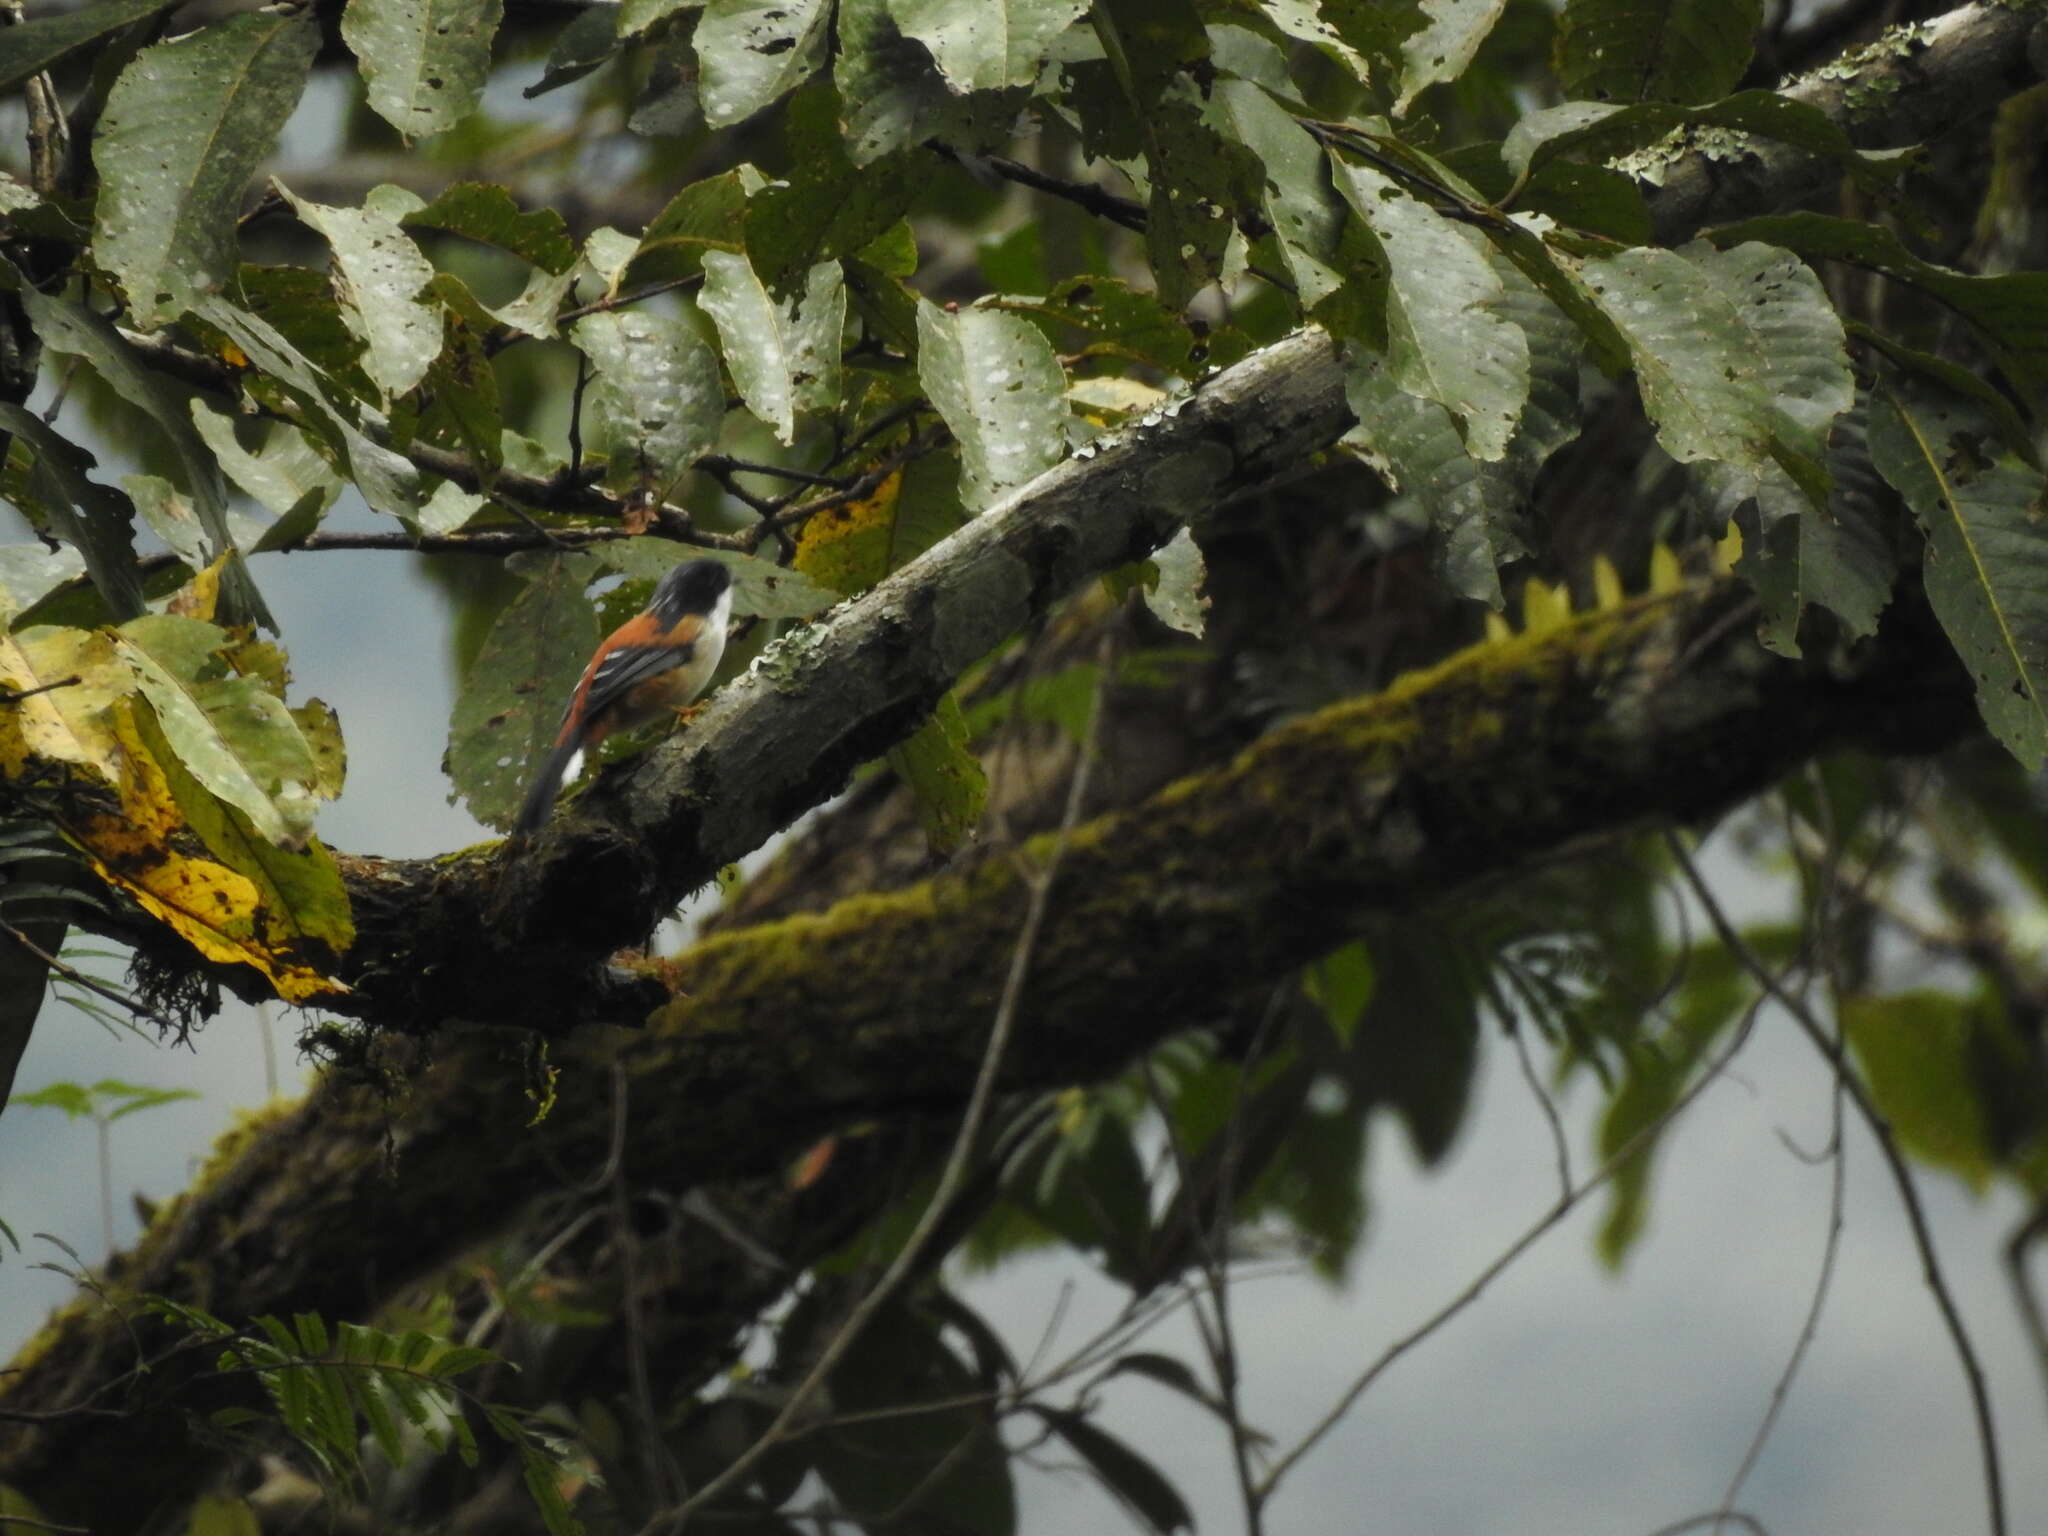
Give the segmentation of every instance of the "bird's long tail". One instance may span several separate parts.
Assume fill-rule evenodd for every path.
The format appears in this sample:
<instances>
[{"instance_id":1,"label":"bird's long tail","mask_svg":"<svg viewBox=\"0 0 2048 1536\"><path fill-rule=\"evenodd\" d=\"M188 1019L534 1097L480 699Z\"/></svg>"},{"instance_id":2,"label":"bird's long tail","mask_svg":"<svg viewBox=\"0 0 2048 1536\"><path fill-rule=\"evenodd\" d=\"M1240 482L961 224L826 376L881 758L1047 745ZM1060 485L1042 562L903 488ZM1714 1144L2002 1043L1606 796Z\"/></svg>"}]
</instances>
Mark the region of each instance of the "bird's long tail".
<instances>
[{"instance_id":1,"label":"bird's long tail","mask_svg":"<svg viewBox=\"0 0 2048 1536\"><path fill-rule=\"evenodd\" d=\"M520 813L515 835L527 838L538 832L547 822L565 778L582 751L582 742L573 738L556 745L544 760L534 779Z\"/></svg>"}]
</instances>

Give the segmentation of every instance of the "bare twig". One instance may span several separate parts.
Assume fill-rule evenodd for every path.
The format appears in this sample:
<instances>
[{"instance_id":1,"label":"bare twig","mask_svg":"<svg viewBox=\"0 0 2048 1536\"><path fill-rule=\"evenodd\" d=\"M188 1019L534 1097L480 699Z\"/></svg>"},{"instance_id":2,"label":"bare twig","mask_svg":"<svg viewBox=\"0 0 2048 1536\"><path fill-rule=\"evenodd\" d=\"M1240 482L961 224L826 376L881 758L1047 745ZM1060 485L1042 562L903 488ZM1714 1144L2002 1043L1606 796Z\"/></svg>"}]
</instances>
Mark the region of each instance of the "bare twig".
<instances>
[{"instance_id":1,"label":"bare twig","mask_svg":"<svg viewBox=\"0 0 2048 1536\"><path fill-rule=\"evenodd\" d=\"M891 1302L921 1265L926 1247L943 1224L968 1175L997 1082L1001 1060L1019 1013L1023 990L1067 838L1078 821L1093 768L1104 690L1098 687L1059 828L1042 867L1028 882L1030 896L981 1063L960 1127L934 1192L907 1240L878 1281L854 1307L764 1433L748 1449L676 1507L659 1512L642 1527L642 1536L681 1530L693 1513L746 1476L774 1446L786 1438L831 1374L873 1320Z\"/></svg>"},{"instance_id":2,"label":"bare twig","mask_svg":"<svg viewBox=\"0 0 2048 1536\"><path fill-rule=\"evenodd\" d=\"M1804 1000L1774 976L1730 922L1676 833L1666 835L1673 853L1720 939L1739 964L1780 1003L1822 1056L1837 1068L1838 1080L1872 1134L1900 1196L1926 1282L1944 1322L1968 1386L1983 1467L1989 1529L1993 1536L2004 1536L2007 1528L1999 1448L1988 1391L1978 1356L1943 1273L1920 1198L1889 1121L1879 1112L1860 1080L1846 1070L1846 1061Z\"/></svg>"}]
</instances>

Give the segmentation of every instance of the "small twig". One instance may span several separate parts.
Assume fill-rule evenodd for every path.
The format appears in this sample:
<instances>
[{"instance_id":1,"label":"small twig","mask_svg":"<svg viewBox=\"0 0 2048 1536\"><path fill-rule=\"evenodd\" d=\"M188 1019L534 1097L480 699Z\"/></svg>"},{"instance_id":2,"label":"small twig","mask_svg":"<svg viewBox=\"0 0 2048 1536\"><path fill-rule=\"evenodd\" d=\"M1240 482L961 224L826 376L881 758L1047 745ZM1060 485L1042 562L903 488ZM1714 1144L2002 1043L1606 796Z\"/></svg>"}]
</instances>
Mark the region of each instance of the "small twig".
<instances>
[{"instance_id":1,"label":"small twig","mask_svg":"<svg viewBox=\"0 0 2048 1536\"><path fill-rule=\"evenodd\" d=\"M0 919L0 929L35 958L47 965L65 979L138 1017L148 1020L166 1034L176 1034L178 1026L141 1002L81 972L57 956L47 952L11 923Z\"/></svg>"},{"instance_id":2,"label":"small twig","mask_svg":"<svg viewBox=\"0 0 2048 1536\"><path fill-rule=\"evenodd\" d=\"M1561 1198L1568 1196L1573 1185L1569 1144L1558 1109L1541 1080L1521 1029L1511 1026L1506 1031L1514 1048L1523 1078L1544 1117L1552 1145L1560 1183Z\"/></svg>"},{"instance_id":3,"label":"small twig","mask_svg":"<svg viewBox=\"0 0 2048 1536\"><path fill-rule=\"evenodd\" d=\"M1983 1464L1989 1528L1993 1536L2004 1536L2007 1529L1999 1451L1989 1395L1979 1359L1941 1268L1923 1207L1890 1124L1875 1105L1805 1001L1775 978L1730 922L1676 833L1666 832L1667 843L1720 939L1737 962L1780 1003L1822 1056L1838 1069L1838 1078L1876 1142L1899 1193L1926 1282L1940 1312L1967 1382Z\"/></svg>"},{"instance_id":4,"label":"small twig","mask_svg":"<svg viewBox=\"0 0 2048 1536\"><path fill-rule=\"evenodd\" d=\"M13 705L41 694L66 687L78 685L81 681L80 676L75 675L24 690L17 691L0 689L0 705Z\"/></svg>"},{"instance_id":5,"label":"small twig","mask_svg":"<svg viewBox=\"0 0 2048 1536\"><path fill-rule=\"evenodd\" d=\"M1747 1529L1754 1536L1769 1536L1768 1529L1754 1516L1744 1511L1717 1511L1689 1517L1656 1529L1648 1536L1678 1536L1708 1524L1732 1523Z\"/></svg>"},{"instance_id":6,"label":"small twig","mask_svg":"<svg viewBox=\"0 0 2048 1536\"><path fill-rule=\"evenodd\" d=\"M789 1433L858 1338L918 1270L929 1242L945 1221L952 1203L966 1181L999 1075L1001 1061L1019 1012L1024 986L1068 837L1078 821L1090 777L1102 710L1103 690L1098 688L1061 823L1040 870L1028 881L1030 897L980 1065L962 1120L937 1185L918 1222L879 1280L857 1303L761 1436L744 1452L678 1506L658 1512L642 1527L642 1536L681 1529L693 1513L746 1476Z\"/></svg>"}]
</instances>

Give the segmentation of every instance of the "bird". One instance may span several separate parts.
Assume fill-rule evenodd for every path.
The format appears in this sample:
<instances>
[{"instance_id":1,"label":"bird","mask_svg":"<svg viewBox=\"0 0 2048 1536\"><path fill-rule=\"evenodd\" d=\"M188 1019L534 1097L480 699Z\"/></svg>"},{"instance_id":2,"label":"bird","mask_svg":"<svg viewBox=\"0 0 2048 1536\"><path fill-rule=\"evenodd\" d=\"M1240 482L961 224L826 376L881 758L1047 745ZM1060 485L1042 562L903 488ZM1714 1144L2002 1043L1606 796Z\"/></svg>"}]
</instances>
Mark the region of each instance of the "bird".
<instances>
[{"instance_id":1,"label":"bird","mask_svg":"<svg viewBox=\"0 0 2048 1536\"><path fill-rule=\"evenodd\" d=\"M545 827L562 784L579 773L585 753L615 732L639 728L689 704L708 683L722 656L732 604L732 577L726 564L699 558L676 565L661 577L645 609L614 630L594 651L568 703L554 743L536 773L519 817L515 836L525 838Z\"/></svg>"}]
</instances>

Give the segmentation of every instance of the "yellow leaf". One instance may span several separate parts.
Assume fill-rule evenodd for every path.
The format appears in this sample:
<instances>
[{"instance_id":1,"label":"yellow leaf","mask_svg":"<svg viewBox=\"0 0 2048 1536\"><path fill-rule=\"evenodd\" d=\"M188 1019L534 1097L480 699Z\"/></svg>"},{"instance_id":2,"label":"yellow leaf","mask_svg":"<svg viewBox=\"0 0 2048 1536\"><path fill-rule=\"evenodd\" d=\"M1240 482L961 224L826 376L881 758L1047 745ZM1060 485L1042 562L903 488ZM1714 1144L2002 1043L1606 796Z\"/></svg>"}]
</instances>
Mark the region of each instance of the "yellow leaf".
<instances>
[{"instance_id":1,"label":"yellow leaf","mask_svg":"<svg viewBox=\"0 0 2048 1536\"><path fill-rule=\"evenodd\" d=\"M40 626L11 635L0 633L0 685L22 697L0 707L6 718L0 729L0 769L9 777L19 777L32 760L67 762L90 768L111 783L118 778L117 749L106 717L110 704L135 688L133 677L117 660L111 638L97 631Z\"/></svg>"},{"instance_id":2,"label":"yellow leaf","mask_svg":"<svg viewBox=\"0 0 2048 1536\"><path fill-rule=\"evenodd\" d=\"M1620 606L1624 600L1624 589L1619 575L1611 560L1604 553L1595 557L1593 568L1596 610L1609 610Z\"/></svg>"},{"instance_id":3,"label":"yellow leaf","mask_svg":"<svg viewBox=\"0 0 2048 1536\"><path fill-rule=\"evenodd\" d=\"M212 622L217 610L222 575L231 557L224 553L194 575L192 579L171 596L166 610L171 614Z\"/></svg>"},{"instance_id":4,"label":"yellow leaf","mask_svg":"<svg viewBox=\"0 0 2048 1536\"><path fill-rule=\"evenodd\" d=\"M1685 579L1678 558L1669 546L1660 542L1652 546L1649 573L1649 592L1660 595L1679 591L1685 586Z\"/></svg>"},{"instance_id":5,"label":"yellow leaf","mask_svg":"<svg viewBox=\"0 0 2048 1536\"><path fill-rule=\"evenodd\" d=\"M1531 577L1525 583L1522 599L1524 632L1532 635L1541 634L1568 623L1572 616L1569 588L1563 586L1553 589L1539 578Z\"/></svg>"},{"instance_id":6,"label":"yellow leaf","mask_svg":"<svg viewBox=\"0 0 2048 1536\"><path fill-rule=\"evenodd\" d=\"M792 564L796 569L824 586L847 595L865 590L888 573L895 517L905 475L900 470L889 475L868 497L816 514L803 525Z\"/></svg>"},{"instance_id":7,"label":"yellow leaf","mask_svg":"<svg viewBox=\"0 0 2048 1536\"><path fill-rule=\"evenodd\" d=\"M1731 519L1724 537L1714 547L1716 573L1724 576L1732 574L1743 553L1744 543L1740 527Z\"/></svg>"}]
</instances>

